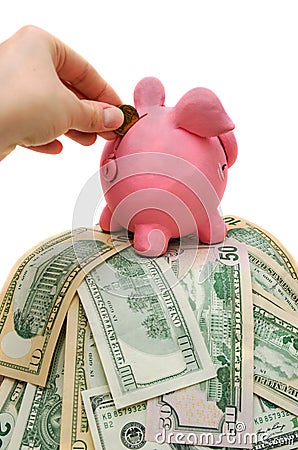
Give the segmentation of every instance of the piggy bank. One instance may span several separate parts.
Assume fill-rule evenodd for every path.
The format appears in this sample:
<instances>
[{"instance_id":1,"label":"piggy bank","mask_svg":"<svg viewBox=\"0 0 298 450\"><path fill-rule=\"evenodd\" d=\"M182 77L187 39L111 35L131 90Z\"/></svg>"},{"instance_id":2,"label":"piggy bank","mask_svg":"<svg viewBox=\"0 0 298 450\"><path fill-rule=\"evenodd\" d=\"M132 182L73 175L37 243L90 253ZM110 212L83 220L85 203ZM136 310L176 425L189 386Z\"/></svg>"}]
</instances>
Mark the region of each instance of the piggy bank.
<instances>
[{"instance_id":1,"label":"piggy bank","mask_svg":"<svg viewBox=\"0 0 298 450\"><path fill-rule=\"evenodd\" d=\"M139 115L139 120L129 129L125 135L107 143L104 147L100 165L100 177L106 203L98 223L105 232L115 232L124 228L134 234L134 250L144 256L158 256L166 252L170 239L195 234L201 243L211 244L223 241L226 235L226 227L218 210L226 186L228 169L234 162L237 156L237 144L233 133L234 125L216 95L208 89L200 87L189 90L173 107L164 106L165 91L161 82L153 77L146 77L135 86L134 97L135 107Z\"/></svg>"}]
</instances>

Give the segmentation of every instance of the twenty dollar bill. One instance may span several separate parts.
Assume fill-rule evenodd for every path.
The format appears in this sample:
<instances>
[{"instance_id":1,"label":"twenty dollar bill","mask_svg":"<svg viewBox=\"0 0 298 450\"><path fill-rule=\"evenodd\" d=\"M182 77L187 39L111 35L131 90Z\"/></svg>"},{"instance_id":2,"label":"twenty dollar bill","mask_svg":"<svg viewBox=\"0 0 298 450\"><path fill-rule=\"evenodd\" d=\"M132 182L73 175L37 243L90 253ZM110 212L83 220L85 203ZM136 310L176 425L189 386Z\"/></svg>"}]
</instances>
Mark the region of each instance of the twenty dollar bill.
<instances>
[{"instance_id":1,"label":"twenty dollar bill","mask_svg":"<svg viewBox=\"0 0 298 450\"><path fill-rule=\"evenodd\" d=\"M163 437L165 442L240 448L249 447L251 443L245 437L252 433L253 373L253 328L252 301L248 255L244 244L227 241L223 244L195 248L190 245L176 249L170 245L168 258L179 281L186 292L216 369L216 378L173 392L168 393L148 401L148 411L146 425L146 438L154 441ZM184 436L184 443L180 440Z\"/></svg>"}]
</instances>

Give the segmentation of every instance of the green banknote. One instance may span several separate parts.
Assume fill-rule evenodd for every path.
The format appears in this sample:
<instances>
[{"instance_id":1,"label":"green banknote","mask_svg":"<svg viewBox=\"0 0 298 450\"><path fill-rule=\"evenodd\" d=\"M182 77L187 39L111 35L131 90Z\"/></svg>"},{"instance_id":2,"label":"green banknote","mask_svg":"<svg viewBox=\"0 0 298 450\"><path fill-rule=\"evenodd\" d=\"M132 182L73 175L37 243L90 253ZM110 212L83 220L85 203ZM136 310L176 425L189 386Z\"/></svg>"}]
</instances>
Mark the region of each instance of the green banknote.
<instances>
[{"instance_id":1,"label":"green banknote","mask_svg":"<svg viewBox=\"0 0 298 450\"><path fill-rule=\"evenodd\" d=\"M67 323L65 349L64 374L64 379L68 381L63 384L62 420L61 420L60 449L84 449L93 450L94 448L90 430L81 394L83 390L87 389L87 374L88 366L86 363L88 356L87 343L88 329L89 327L85 313L77 295L74 296L67 315Z\"/></svg>"},{"instance_id":2,"label":"green banknote","mask_svg":"<svg viewBox=\"0 0 298 450\"><path fill-rule=\"evenodd\" d=\"M18 417L19 411L21 406L27 383L22 381L10 379L11 378L4 378L1 386L0 393L0 449L6 449L8 446L12 437L16 421Z\"/></svg>"},{"instance_id":3,"label":"green banknote","mask_svg":"<svg viewBox=\"0 0 298 450\"><path fill-rule=\"evenodd\" d=\"M295 260L276 238L260 227L242 218L235 216L226 216L224 219L228 229L228 237L247 244L251 269L252 283L253 292L260 296L270 300L282 309L298 311L298 287L297 283L298 277L297 264Z\"/></svg>"},{"instance_id":4,"label":"green banknote","mask_svg":"<svg viewBox=\"0 0 298 450\"><path fill-rule=\"evenodd\" d=\"M178 283L169 266L163 259L144 258L136 254L131 247L109 258L104 264L93 269L80 286L78 292L86 313L109 385L117 408L124 407L166 392L184 387L215 376L215 370L198 326L190 307L185 292Z\"/></svg>"},{"instance_id":5,"label":"green banknote","mask_svg":"<svg viewBox=\"0 0 298 450\"><path fill-rule=\"evenodd\" d=\"M60 435L62 404L64 357L65 355L65 326L63 326L57 342L50 368L48 379L45 387L37 386L28 383L26 389L13 434L10 443L9 450L26 450L30 449L57 450L60 448Z\"/></svg>"},{"instance_id":6,"label":"green banknote","mask_svg":"<svg viewBox=\"0 0 298 450\"><path fill-rule=\"evenodd\" d=\"M233 215L223 217L228 229L227 237L235 239L248 245L248 247L256 248L266 254L291 275L293 279L298 280L298 272L297 263L287 249L272 235L270 233L259 226L243 218Z\"/></svg>"},{"instance_id":7,"label":"green banknote","mask_svg":"<svg viewBox=\"0 0 298 450\"><path fill-rule=\"evenodd\" d=\"M295 415L298 415L298 376L297 372L298 362L298 327L297 314L284 311L262 298L254 296L253 315L254 313L254 340L255 344L254 355L254 392Z\"/></svg>"},{"instance_id":8,"label":"green banknote","mask_svg":"<svg viewBox=\"0 0 298 450\"><path fill-rule=\"evenodd\" d=\"M253 330L252 299L248 255L245 245L235 241L226 241L223 245L201 246L198 250L190 245L177 248L172 244L166 256L187 295L195 317L199 325L216 370L216 378L173 392L168 393L148 401L146 428L146 439L153 441L164 438L164 442L239 448L251 446L253 395Z\"/></svg>"},{"instance_id":9,"label":"green banknote","mask_svg":"<svg viewBox=\"0 0 298 450\"><path fill-rule=\"evenodd\" d=\"M271 259L267 255L256 249L252 248L248 250L252 282L252 289L257 295L269 300L281 308L290 311L298 311L298 284L284 269Z\"/></svg>"},{"instance_id":10,"label":"green banknote","mask_svg":"<svg viewBox=\"0 0 298 450\"><path fill-rule=\"evenodd\" d=\"M0 295L0 371L2 375L40 385L45 385L52 356L60 330L70 303L77 288L87 272L113 254L130 244L128 240L117 235L111 236L96 229L79 228L72 231L63 233L48 239L26 253L13 267Z\"/></svg>"},{"instance_id":11,"label":"green banknote","mask_svg":"<svg viewBox=\"0 0 298 450\"><path fill-rule=\"evenodd\" d=\"M164 443L162 444L145 441L146 401L119 409L115 409L115 405L107 385L100 387L87 390L82 393L95 447L96 450L122 450L133 449L156 450L169 450L176 449L176 446ZM187 446L182 448L191 450L196 448Z\"/></svg>"},{"instance_id":12,"label":"green banknote","mask_svg":"<svg viewBox=\"0 0 298 450\"><path fill-rule=\"evenodd\" d=\"M285 410L280 408L276 405L261 397L254 395L254 432L257 438L257 439L253 446L253 450L269 450L273 449L284 450L297 450L298 446L298 417Z\"/></svg>"},{"instance_id":13,"label":"green banknote","mask_svg":"<svg viewBox=\"0 0 298 450\"><path fill-rule=\"evenodd\" d=\"M85 343L85 366L86 370L85 372L87 389L108 385L108 383L104 371L97 349L93 336L89 323L86 328Z\"/></svg>"}]
</instances>

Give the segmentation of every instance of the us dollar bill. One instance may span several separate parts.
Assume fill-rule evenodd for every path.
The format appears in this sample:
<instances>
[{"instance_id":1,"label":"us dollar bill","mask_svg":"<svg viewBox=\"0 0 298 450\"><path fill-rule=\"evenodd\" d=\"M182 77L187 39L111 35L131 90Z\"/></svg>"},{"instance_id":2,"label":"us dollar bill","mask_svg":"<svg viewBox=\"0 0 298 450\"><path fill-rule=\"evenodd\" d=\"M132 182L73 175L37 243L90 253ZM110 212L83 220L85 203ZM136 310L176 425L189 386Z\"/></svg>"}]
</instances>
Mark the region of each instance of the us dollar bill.
<instances>
[{"instance_id":1,"label":"us dollar bill","mask_svg":"<svg viewBox=\"0 0 298 450\"><path fill-rule=\"evenodd\" d=\"M40 449L49 450L58 450L60 447L60 434L62 403L64 358L65 354L65 326L63 326L57 342L50 368L48 379L45 387L37 386L28 383L26 389L13 434L8 450L14 450Z\"/></svg>"},{"instance_id":2,"label":"us dollar bill","mask_svg":"<svg viewBox=\"0 0 298 450\"><path fill-rule=\"evenodd\" d=\"M44 386L47 378L50 363L60 330L71 300L78 286L88 271L116 252L131 244L117 235L111 236L95 229L79 228L50 238L28 251L14 266L6 282L0 295L0 373L9 377Z\"/></svg>"},{"instance_id":3,"label":"us dollar bill","mask_svg":"<svg viewBox=\"0 0 298 450\"><path fill-rule=\"evenodd\" d=\"M64 379L68 381L63 384L63 394L60 443L60 449L85 449L94 450L93 442L81 394L83 390L87 389L87 373L88 367L86 363L87 351L87 330L89 327L85 313L76 293L69 308L67 315L67 323L65 349L64 374Z\"/></svg>"},{"instance_id":4,"label":"us dollar bill","mask_svg":"<svg viewBox=\"0 0 298 450\"><path fill-rule=\"evenodd\" d=\"M7 448L11 440L14 430L15 425L22 403L27 383L25 382L8 378L5 377L2 383L0 391L0 448L3 449Z\"/></svg>"},{"instance_id":5,"label":"us dollar bill","mask_svg":"<svg viewBox=\"0 0 298 450\"><path fill-rule=\"evenodd\" d=\"M165 442L180 444L182 435L185 444L240 448L251 447L250 437L252 431L253 413L253 330L252 299L248 256L245 244L227 241L223 244L201 247L198 253L195 247L188 246L177 248L172 245L166 255L187 295L211 356L217 370L216 378L174 392L170 392L148 401L146 427L146 439L153 441L163 438Z\"/></svg>"},{"instance_id":6,"label":"us dollar bill","mask_svg":"<svg viewBox=\"0 0 298 450\"><path fill-rule=\"evenodd\" d=\"M146 401L137 404L122 408L116 409L113 399L108 386L102 386L102 387L85 390L82 394L90 425L93 439L96 450L114 450L140 448L147 450L155 450L159 449L166 450L173 450L169 444L163 444L147 442L145 440Z\"/></svg>"},{"instance_id":7,"label":"us dollar bill","mask_svg":"<svg viewBox=\"0 0 298 450\"><path fill-rule=\"evenodd\" d=\"M284 450L296 450L298 447L298 417L272 403L254 394L254 433L256 436L256 441L253 445L253 450L269 450L273 449Z\"/></svg>"},{"instance_id":8,"label":"us dollar bill","mask_svg":"<svg viewBox=\"0 0 298 450\"><path fill-rule=\"evenodd\" d=\"M253 315L254 313L254 339L255 343L254 356L254 392L264 398L297 416L298 414L298 378L297 374L298 360L298 332L297 315L284 311L262 298L254 296Z\"/></svg>"},{"instance_id":9,"label":"us dollar bill","mask_svg":"<svg viewBox=\"0 0 298 450\"><path fill-rule=\"evenodd\" d=\"M199 382L215 376L215 370L198 326L190 307L185 292L179 285L170 268L163 259L143 258L135 253L131 247L110 258L102 265L92 270L79 287L78 292L86 313L109 385L117 408L124 407L166 392Z\"/></svg>"},{"instance_id":10,"label":"us dollar bill","mask_svg":"<svg viewBox=\"0 0 298 450\"><path fill-rule=\"evenodd\" d=\"M285 247L281 244L277 238L261 227L246 219L233 215L228 215L223 217L228 229L227 237L235 239L248 245L248 247L256 248L266 254L290 274L293 279L298 280L298 271L297 262Z\"/></svg>"},{"instance_id":11,"label":"us dollar bill","mask_svg":"<svg viewBox=\"0 0 298 450\"><path fill-rule=\"evenodd\" d=\"M248 249L249 258L252 281L252 290L259 296L266 298L281 308L290 311L298 311L298 283L280 266L267 256L267 255L256 249Z\"/></svg>"},{"instance_id":12,"label":"us dollar bill","mask_svg":"<svg viewBox=\"0 0 298 450\"><path fill-rule=\"evenodd\" d=\"M104 386L108 384L102 364L100 359L94 339L89 323L88 323L86 328L85 343L85 351L86 383L87 389ZM80 314L81 310L85 315L84 309L80 308Z\"/></svg>"}]
</instances>

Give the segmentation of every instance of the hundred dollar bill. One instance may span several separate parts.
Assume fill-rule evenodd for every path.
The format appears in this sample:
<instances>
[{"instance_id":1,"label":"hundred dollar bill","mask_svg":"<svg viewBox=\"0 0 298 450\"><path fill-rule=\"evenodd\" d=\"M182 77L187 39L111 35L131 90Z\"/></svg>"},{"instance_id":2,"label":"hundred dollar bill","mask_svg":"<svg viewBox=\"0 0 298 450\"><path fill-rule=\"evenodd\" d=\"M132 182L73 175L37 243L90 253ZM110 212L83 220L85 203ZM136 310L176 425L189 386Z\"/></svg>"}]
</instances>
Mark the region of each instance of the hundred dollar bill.
<instances>
[{"instance_id":1,"label":"hundred dollar bill","mask_svg":"<svg viewBox=\"0 0 298 450\"><path fill-rule=\"evenodd\" d=\"M82 306L76 294L69 308L67 315L67 323L65 349L64 374L64 379L68 381L63 384L62 420L61 418L60 449L86 449L90 450L94 449L92 438L85 410L81 396L81 392L87 388L86 379L86 334L88 323Z\"/></svg>"},{"instance_id":2,"label":"hundred dollar bill","mask_svg":"<svg viewBox=\"0 0 298 450\"><path fill-rule=\"evenodd\" d=\"M27 383L18 380L14 380L9 378L4 378L1 386L0 393L0 449L6 449L9 444L11 439L22 402Z\"/></svg>"},{"instance_id":3,"label":"hundred dollar bill","mask_svg":"<svg viewBox=\"0 0 298 450\"><path fill-rule=\"evenodd\" d=\"M101 361L99 356L93 336L89 323L88 322L86 329L85 351L86 383L87 389L104 386L108 384ZM85 311L83 310L83 311L85 315Z\"/></svg>"},{"instance_id":4,"label":"hundred dollar bill","mask_svg":"<svg viewBox=\"0 0 298 450\"><path fill-rule=\"evenodd\" d=\"M118 450L125 449L164 450L171 450L177 448L165 443L161 444L155 443L145 441L146 401L119 409L115 409L115 405L107 385L102 387L85 390L82 394L90 426L95 447L95 450ZM187 445L186 449L190 448ZM196 449L192 446L191 449Z\"/></svg>"},{"instance_id":5,"label":"hundred dollar bill","mask_svg":"<svg viewBox=\"0 0 298 450\"><path fill-rule=\"evenodd\" d=\"M270 302L260 297L254 296L254 303L253 307L254 319L254 339L255 343L254 358L254 392L295 415L298 415L298 376L297 372L298 362L298 324L296 316L275 306Z\"/></svg>"},{"instance_id":6,"label":"hundred dollar bill","mask_svg":"<svg viewBox=\"0 0 298 450\"><path fill-rule=\"evenodd\" d=\"M122 241L122 237L115 235L111 236L95 229L80 228L50 238L29 251L17 262L12 270L0 295L0 374L39 385L45 385L52 354L64 319L70 302L78 286L88 271L116 252L122 249L130 243L126 240Z\"/></svg>"},{"instance_id":7,"label":"hundred dollar bill","mask_svg":"<svg viewBox=\"0 0 298 450\"><path fill-rule=\"evenodd\" d=\"M47 382L45 387L37 386L28 383L26 389L21 407L10 444L8 450L24 450L31 449L58 450L60 447L60 434L62 403L63 381L63 373L65 350L65 326L63 326L55 349L51 365Z\"/></svg>"},{"instance_id":8,"label":"hundred dollar bill","mask_svg":"<svg viewBox=\"0 0 298 450\"><path fill-rule=\"evenodd\" d=\"M285 247L272 235L270 233L259 226L243 218L233 215L228 215L223 217L228 229L227 237L232 238L245 243L250 247L256 248L267 254L272 259L289 273L293 279L298 280L298 270L297 263L293 257Z\"/></svg>"},{"instance_id":9,"label":"hundred dollar bill","mask_svg":"<svg viewBox=\"0 0 298 450\"><path fill-rule=\"evenodd\" d=\"M162 437L168 442L179 443L182 435L188 444L240 448L251 447L250 437L252 432L253 386L253 328L252 301L249 264L246 246L238 242L227 241L221 244L199 247L199 253L189 245L181 248L175 252L175 247L170 245L169 252L170 256L169 261L186 292L194 314L199 325L217 372L216 378L187 388L165 394L148 402L146 426L146 438L153 441Z\"/></svg>"},{"instance_id":10,"label":"hundred dollar bill","mask_svg":"<svg viewBox=\"0 0 298 450\"><path fill-rule=\"evenodd\" d=\"M268 401L254 394L254 433L256 436L256 441L253 445L253 450L268 450L272 449L285 450L297 450L298 446L298 417Z\"/></svg>"},{"instance_id":11,"label":"hundred dollar bill","mask_svg":"<svg viewBox=\"0 0 298 450\"><path fill-rule=\"evenodd\" d=\"M248 250L252 281L252 289L260 296L266 298L281 308L290 311L298 311L298 283L280 266L267 256L267 255L256 249L248 249Z\"/></svg>"},{"instance_id":12,"label":"hundred dollar bill","mask_svg":"<svg viewBox=\"0 0 298 450\"><path fill-rule=\"evenodd\" d=\"M190 307L185 293L177 281L170 268L163 259L144 258L136 254L131 247L108 259L105 263L93 269L80 286L78 292L84 307L114 400L117 408L124 407L166 392L184 387L215 376L215 371L198 326Z\"/></svg>"}]
</instances>

